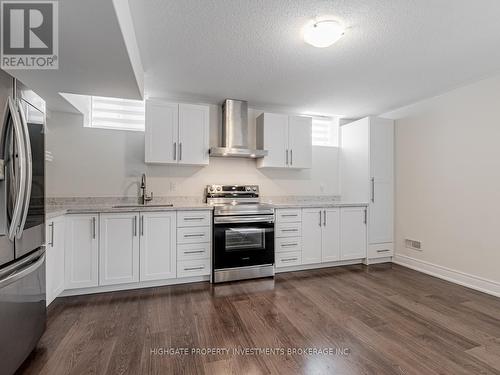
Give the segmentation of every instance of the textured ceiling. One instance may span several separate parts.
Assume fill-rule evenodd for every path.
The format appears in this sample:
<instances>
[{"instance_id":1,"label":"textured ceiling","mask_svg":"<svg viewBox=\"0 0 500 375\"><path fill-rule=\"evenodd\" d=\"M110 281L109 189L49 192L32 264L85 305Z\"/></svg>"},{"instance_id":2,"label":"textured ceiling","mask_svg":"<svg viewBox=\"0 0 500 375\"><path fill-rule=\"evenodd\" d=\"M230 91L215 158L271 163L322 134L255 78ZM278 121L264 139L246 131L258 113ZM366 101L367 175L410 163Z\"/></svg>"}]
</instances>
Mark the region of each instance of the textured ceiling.
<instances>
[{"instance_id":1,"label":"textured ceiling","mask_svg":"<svg viewBox=\"0 0 500 375\"><path fill-rule=\"evenodd\" d=\"M496 0L309 0L129 0L146 77L146 96L166 96L195 97L218 102L227 97L246 99L254 106L265 105L292 109L297 112L340 114L350 117L378 114L498 72L500 68L500 1ZM344 38L330 48L318 49L305 44L301 37L301 27L317 16L330 16L348 27Z\"/></svg>"}]
</instances>

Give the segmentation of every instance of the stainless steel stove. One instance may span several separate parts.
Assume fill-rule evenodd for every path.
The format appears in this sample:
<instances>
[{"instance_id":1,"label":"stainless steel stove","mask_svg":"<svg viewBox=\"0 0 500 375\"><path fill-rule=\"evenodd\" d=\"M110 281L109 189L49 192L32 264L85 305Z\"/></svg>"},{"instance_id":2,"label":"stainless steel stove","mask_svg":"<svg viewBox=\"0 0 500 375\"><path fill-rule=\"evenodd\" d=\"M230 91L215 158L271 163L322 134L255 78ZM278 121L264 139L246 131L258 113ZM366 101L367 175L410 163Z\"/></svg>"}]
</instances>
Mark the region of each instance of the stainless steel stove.
<instances>
[{"instance_id":1,"label":"stainless steel stove","mask_svg":"<svg viewBox=\"0 0 500 375\"><path fill-rule=\"evenodd\" d=\"M214 206L212 273L212 281L216 283L228 281L262 277L269 277L274 275L274 210L271 205L260 203L259 194L259 187L255 185L208 185L206 189L207 203Z\"/></svg>"}]
</instances>

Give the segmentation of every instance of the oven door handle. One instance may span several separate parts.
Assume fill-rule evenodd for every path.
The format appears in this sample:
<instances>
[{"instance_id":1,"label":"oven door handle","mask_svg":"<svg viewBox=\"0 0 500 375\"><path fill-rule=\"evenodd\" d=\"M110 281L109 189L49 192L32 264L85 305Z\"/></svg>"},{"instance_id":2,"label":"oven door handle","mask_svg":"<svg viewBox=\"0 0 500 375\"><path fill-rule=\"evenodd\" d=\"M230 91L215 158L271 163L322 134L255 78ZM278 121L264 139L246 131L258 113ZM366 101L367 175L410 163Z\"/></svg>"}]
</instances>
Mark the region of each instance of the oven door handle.
<instances>
[{"instance_id":1,"label":"oven door handle","mask_svg":"<svg viewBox=\"0 0 500 375\"><path fill-rule=\"evenodd\" d=\"M274 215L261 215L259 216L228 216L214 217L214 224L239 223L252 223L261 222L274 223Z\"/></svg>"}]
</instances>

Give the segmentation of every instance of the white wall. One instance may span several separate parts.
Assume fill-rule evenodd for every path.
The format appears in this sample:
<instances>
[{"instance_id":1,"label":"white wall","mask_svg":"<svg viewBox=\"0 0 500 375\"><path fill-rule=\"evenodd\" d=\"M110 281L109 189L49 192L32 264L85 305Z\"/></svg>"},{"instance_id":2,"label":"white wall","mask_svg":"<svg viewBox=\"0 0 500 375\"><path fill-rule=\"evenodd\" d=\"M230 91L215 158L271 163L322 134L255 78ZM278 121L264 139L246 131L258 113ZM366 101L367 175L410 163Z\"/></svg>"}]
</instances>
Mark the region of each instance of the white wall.
<instances>
[{"instance_id":1,"label":"white wall","mask_svg":"<svg viewBox=\"0 0 500 375\"><path fill-rule=\"evenodd\" d=\"M396 183L396 253L485 279L500 282L500 83L500 76L470 85L393 113L397 117L395 135ZM406 249L403 242L405 238L423 241L423 252Z\"/></svg>"},{"instance_id":2,"label":"white wall","mask_svg":"<svg viewBox=\"0 0 500 375\"><path fill-rule=\"evenodd\" d=\"M338 195L338 148L313 147L313 169L298 171L283 170L265 171L256 169L255 161L248 159L211 158L208 167L151 166L144 163L144 133L124 131L84 128L82 124L83 116L59 112L52 112L48 120L47 149L52 152L54 161L47 163L47 197L138 196L138 183L141 173L146 172L148 179L148 188L158 196L175 195L202 197L205 185L215 183L260 184L262 195ZM210 141L212 145L217 145L220 114L217 106L211 106ZM250 143L255 145L255 118L261 111L249 110Z\"/></svg>"}]
</instances>

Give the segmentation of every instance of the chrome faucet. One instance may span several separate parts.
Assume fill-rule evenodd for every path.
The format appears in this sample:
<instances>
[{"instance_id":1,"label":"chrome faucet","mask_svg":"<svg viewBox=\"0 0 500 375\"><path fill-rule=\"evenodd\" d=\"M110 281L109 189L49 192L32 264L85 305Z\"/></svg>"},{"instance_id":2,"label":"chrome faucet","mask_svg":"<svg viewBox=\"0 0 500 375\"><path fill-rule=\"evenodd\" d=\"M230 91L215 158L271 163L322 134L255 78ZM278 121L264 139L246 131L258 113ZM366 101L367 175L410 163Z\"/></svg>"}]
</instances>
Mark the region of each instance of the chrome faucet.
<instances>
[{"instance_id":1,"label":"chrome faucet","mask_svg":"<svg viewBox=\"0 0 500 375\"><path fill-rule=\"evenodd\" d=\"M146 188L146 177L145 173L142 174L141 183L141 187L140 185L141 191L141 204L144 205L148 202L153 200L153 192L151 192L149 196L148 196Z\"/></svg>"}]
</instances>

